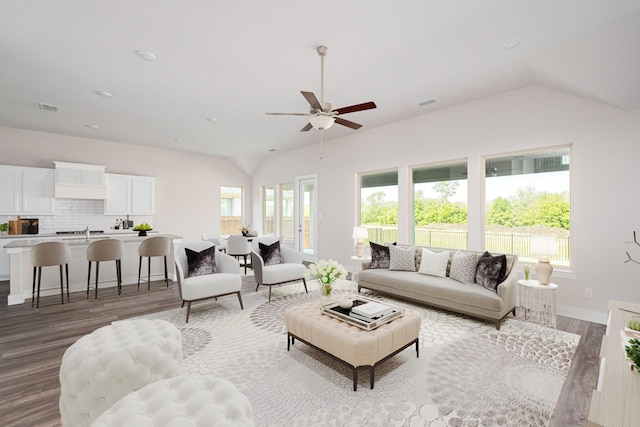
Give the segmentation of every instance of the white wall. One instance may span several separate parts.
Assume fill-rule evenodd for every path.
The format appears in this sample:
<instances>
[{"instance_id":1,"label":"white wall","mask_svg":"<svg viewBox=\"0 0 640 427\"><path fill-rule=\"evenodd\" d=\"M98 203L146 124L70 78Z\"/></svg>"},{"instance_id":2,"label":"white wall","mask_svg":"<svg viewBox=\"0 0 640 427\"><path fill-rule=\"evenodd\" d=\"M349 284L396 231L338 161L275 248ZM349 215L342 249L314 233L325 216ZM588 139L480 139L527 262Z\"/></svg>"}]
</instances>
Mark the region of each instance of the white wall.
<instances>
[{"instance_id":1,"label":"white wall","mask_svg":"<svg viewBox=\"0 0 640 427\"><path fill-rule=\"evenodd\" d=\"M218 236L220 225L220 186L244 186L247 201L251 200L250 178L229 160L218 157L115 143L48 133L36 132L0 127L0 164L49 168L53 168L52 160L105 165L108 173L152 176L156 177L155 211L152 226L161 233L172 233L183 236L185 240L200 240L200 233L204 232ZM250 205L245 215L251 218Z\"/></svg>"},{"instance_id":2,"label":"white wall","mask_svg":"<svg viewBox=\"0 0 640 427\"><path fill-rule=\"evenodd\" d=\"M558 314L605 323L608 300L613 299L640 302L640 265L625 262L627 249L640 260L640 248L624 243L631 240L634 229L640 231L639 161L640 157L640 111L626 112L595 102L536 86L525 88L368 130L364 129L346 137L324 142L324 159L319 160L319 145L277 155L263 162L253 176L254 223L259 224L260 186L293 181L296 175L318 173L318 198L319 214L318 258L335 258L347 266L353 253L352 228L355 222L356 176L359 172L399 167L399 186L407 188L408 168L413 165L467 158L468 162L469 182L469 249L482 249L482 211L481 156L560 145L573 144L572 208L573 268L571 272L554 271L553 281L559 284ZM400 192L400 216L409 224L410 193ZM401 230L399 243L408 243L407 230ZM585 288L593 288L593 298L585 298Z\"/></svg>"}]
</instances>

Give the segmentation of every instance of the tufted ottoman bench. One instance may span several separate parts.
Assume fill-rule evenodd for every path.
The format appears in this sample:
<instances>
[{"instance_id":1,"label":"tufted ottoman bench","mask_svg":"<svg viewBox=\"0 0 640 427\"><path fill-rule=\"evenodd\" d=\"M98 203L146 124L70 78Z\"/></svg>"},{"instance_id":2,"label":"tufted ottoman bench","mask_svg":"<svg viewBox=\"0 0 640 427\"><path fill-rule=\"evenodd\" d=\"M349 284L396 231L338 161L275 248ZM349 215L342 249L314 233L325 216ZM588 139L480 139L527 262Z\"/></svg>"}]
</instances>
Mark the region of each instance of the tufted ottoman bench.
<instances>
[{"instance_id":1,"label":"tufted ottoman bench","mask_svg":"<svg viewBox=\"0 0 640 427\"><path fill-rule=\"evenodd\" d=\"M353 390L357 391L357 370L362 369L368 369L370 374L370 388L374 389L374 375L375 367L379 364L415 343L417 356L419 356L419 337L421 316L413 310L405 309L403 316L384 324L373 330L364 330L332 317L322 314L317 302L311 302L291 307L286 311L285 320L288 333L288 349L297 339L319 350L352 368L353 378Z\"/></svg>"},{"instance_id":2,"label":"tufted ottoman bench","mask_svg":"<svg viewBox=\"0 0 640 427\"><path fill-rule=\"evenodd\" d=\"M124 397L94 421L91 427L148 427L165 426L188 427L211 426L221 427L242 426L255 426L250 401L229 381L213 376L188 376L184 375L150 384L135 392Z\"/></svg>"},{"instance_id":3,"label":"tufted ottoman bench","mask_svg":"<svg viewBox=\"0 0 640 427\"><path fill-rule=\"evenodd\" d=\"M59 374L61 389L59 404L62 426L69 427L89 426L102 413L123 397L153 382L181 375L180 364L182 360L182 337L180 331L170 323L162 320L134 319L112 323L80 338L66 350L63 356Z\"/></svg>"}]
</instances>

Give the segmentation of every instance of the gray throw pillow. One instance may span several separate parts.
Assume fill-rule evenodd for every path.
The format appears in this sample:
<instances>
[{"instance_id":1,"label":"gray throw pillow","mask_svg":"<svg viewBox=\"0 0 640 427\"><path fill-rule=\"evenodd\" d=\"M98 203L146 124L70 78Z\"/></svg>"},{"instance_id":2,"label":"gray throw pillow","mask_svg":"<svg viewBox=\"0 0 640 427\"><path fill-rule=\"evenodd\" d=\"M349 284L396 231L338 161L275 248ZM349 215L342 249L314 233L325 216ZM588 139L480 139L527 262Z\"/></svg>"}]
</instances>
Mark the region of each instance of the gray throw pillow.
<instances>
[{"instance_id":1,"label":"gray throw pillow","mask_svg":"<svg viewBox=\"0 0 640 427\"><path fill-rule=\"evenodd\" d=\"M464 283L474 283L475 281L476 268L477 264L476 254L471 252L467 253L458 251L452 256L450 275L451 279Z\"/></svg>"},{"instance_id":2,"label":"gray throw pillow","mask_svg":"<svg viewBox=\"0 0 640 427\"><path fill-rule=\"evenodd\" d=\"M483 287L492 291L497 292L497 286L504 280L505 276L507 260L505 255L492 256L489 252L485 252L478 260L475 277L475 282Z\"/></svg>"},{"instance_id":3,"label":"gray throw pillow","mask_svg":"<svg viewBox=\"0 0 640 427\"><path fill-rule=\"evenodd\" d=\"M413 246L406 248L395 246L389 247L390 251L390 257L389 270L402 271L415 271L415 247Z\"/></svg>"},{"instance_id":4,"label":"gray throw pillow","mask_svg":"<svg viewBox=\"0 0 640 427\"><path fill-rule=\"evenodd\" d=\"M216 250L215 245L200 252L194 251L188 248L185 248L188 266L187 277L199 276L201 275L212 274L216 272L215 254Z\"/></svg>"},{"instance_id":5,"label":"gray throw pillow","mask_svg":"<svg viewBox=\"0 0 640 427\"><path fill-rule=\"evenodd\" d=\"M373 269L378 268L389 268L390 262L390 255L389 246L385 245L381 245L370 241L371 255L371 260L369 268Z\"/></svg>"},{"instance_id":6,"label":"gray throw pillow","mask_svg":"<svg viewBox=\"0 0 640 427\"><path fill-rule=\"evenodd\" d=\"M263 260L265 266L279 264L284 263L281 253L280 248L280 243L281 242L277 241L270 245L267 245L259 242L260 255Z\"/></svg>"}]
</instances>

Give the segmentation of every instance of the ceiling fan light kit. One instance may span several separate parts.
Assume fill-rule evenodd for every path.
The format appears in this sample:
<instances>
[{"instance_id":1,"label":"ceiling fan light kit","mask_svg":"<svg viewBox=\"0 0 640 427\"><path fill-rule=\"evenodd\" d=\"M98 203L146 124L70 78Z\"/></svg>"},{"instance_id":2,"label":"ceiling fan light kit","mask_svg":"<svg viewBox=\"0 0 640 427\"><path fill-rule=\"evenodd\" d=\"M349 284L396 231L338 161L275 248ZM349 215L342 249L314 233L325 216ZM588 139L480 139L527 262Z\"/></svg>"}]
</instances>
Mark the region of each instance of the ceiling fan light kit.
<instances>
[{"instance_id":1,"label":"ceiling fan light kit","mask_svg":"<svg viewBox=\"0 0 640 427\"><path fill-rule=\"evenodd\" d=\"M329 129L335 123L354 129L358 129L362 127L360 124L338 117L339 115L377 108L376 104L372 101L360 104L334 109L333 104L324 101L324 58L328 50L327 46L318 46L317 52L321 58L321 96L319 101L313 92L301 91L301 93L310 105L310 110L308 114L304 113L265 113L268 115L284 115L305 116L309 117L309 123L299 131L306 132L313 128L317 129L321 131L321 145L322 143L322 131Z\"/></svg>"}]
</instances>

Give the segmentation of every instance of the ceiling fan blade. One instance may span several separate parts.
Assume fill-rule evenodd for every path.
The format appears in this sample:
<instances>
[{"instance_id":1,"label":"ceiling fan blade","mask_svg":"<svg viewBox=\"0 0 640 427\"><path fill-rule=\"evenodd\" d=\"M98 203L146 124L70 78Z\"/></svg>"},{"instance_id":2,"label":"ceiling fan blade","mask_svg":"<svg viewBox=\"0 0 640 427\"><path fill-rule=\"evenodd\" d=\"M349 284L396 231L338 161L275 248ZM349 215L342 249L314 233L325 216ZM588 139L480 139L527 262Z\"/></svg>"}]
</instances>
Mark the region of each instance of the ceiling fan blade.
<instances>
[{"instance_id":1,"label":"ceiling fan blade","mask_svg":"<svg viewBox=\"0 0 640 427\"><path fill-rule=\"evenodd\" d=\"M359 104L332 110L338 114L343 114L360 111L377 108L376 104L373 102L368 102L360 104Z\"/></svg>"},{"instance_id":2,"label":"ceiling fan blade","mask_svg":"<svg viewBox=\"0 0 640 427\"><path fill-rule=\"evenodd\" d=\"M354 129L358 129L362 127L363 126L359 124L348 120L343 119L339 117L335 117L335 123Z\"/></svg>"},{"instance_id":3,"label":"ceiling fan blade","mask_svg":"<svg viewBox=\"0 0 640 427\"><path fill-rule=\"evenodd\" d=\"M311 130L313 126L312 127L311 123L309 123L299 131L304 132Z\"/></svg>"},{"instance_id":4,"label":"ceiling fan blade","mask_svg":"<svg viewBox=\"0 0 640 427\"><path fill-rule=\"evenodd\" d=\"M268 113L267 111L266 115L285 115L302 116L309 116L309 114L307 113Z\"/></svg>"},{"instance_id":5,"label":"ceiling fan blade","mask_svg":"<svg viewBox=\"0 0 640 427\"><path fill-rule=\"evenodd\" d=\"M312 108L318 111L322 111L322 107L320 103L313 92L309 92L301 91L301 93L305 98Z\"/></svg>"}]
</instances>

